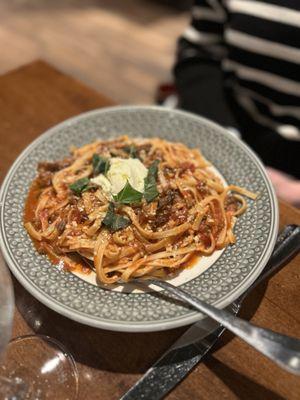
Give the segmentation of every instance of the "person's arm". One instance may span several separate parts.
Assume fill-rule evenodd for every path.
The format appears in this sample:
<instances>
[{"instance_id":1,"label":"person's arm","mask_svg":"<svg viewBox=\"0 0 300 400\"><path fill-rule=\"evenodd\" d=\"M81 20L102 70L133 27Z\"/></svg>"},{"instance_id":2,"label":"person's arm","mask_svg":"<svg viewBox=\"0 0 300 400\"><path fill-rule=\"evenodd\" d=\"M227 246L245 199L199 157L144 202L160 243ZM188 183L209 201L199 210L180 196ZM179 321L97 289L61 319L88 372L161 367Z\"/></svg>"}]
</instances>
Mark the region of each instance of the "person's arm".
<instances>
[{"instance_id":1,"label":"person's arm","mask_svg":"<svg viewBox=\"0 0 300 400\"><path fill-rule=\"evenodd\" d=\"M223 42L223 32L227 17L226 12L224 8L219 0L196 0L192 12L192 16L190 24L179 39L177 45L177 54L176 63L173 70L175 79L176 86L180 101L180 107L189 111L195 112L214 120L226 126L236 126L229 108L226 103L223 88L223 81L220 63L226 52L226 48Z\"/></svg>"},{"instance_id":2,"label":"person's arm","mask_svg":"<svg viewBox=\"0 0 300 400\"><path fill-rule=\"evenodd\" d=\"M277 196L281 199L291 204L296 207L300 207L300 180L298 180L289 175L288 175L281 171L268 167L266 169L269 176L275 189Z\"/></svg>"}]
</instances>

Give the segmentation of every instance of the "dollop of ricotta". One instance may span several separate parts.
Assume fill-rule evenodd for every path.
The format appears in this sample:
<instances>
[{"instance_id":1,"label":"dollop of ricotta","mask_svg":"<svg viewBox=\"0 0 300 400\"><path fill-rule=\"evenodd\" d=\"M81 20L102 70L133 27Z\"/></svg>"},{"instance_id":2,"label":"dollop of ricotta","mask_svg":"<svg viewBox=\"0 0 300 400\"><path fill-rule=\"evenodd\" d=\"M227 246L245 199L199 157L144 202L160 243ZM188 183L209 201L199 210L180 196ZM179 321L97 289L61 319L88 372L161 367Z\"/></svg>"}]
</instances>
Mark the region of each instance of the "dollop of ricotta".
<instances>
[{"instance_id":1,"label":"dollop of ricotta","mask_svg":"<svg viewBox=\"0 0 300 400\"><path fill-rule=\"evenodd\" d=\"M116 195L122 190L128 181L133 188L138 191L142 193L144 192L144 180L148 174L148 170L139 159L134 158L124 159L118 157L114 157L110 159L110 167L105 177L102 173L96 177L91 179L91 182L101 187L105 193L109 194Z\"/></svg>"}]
</instances>

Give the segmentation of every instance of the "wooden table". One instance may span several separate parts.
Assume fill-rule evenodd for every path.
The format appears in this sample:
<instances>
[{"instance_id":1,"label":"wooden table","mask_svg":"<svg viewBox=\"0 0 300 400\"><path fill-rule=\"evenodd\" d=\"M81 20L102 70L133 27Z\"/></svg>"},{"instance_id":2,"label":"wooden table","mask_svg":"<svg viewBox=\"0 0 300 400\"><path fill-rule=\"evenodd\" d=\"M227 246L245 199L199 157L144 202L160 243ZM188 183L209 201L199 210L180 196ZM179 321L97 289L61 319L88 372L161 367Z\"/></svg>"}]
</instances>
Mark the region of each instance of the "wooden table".
<instances>
[{"instance_id":1,"label":"wooden table","mask_svg":"<svg viewBox=\"0 0 300 400\"><path fill-rule=\"evenodd\" d=\"M79 399L104 400L118 399L172 343L186 328L162 332L142 334L127 334L94 329L71 321L44 307L14 281L17 307L15 313L13 336L35 333L29 316L33 313L39 317L40 327L36 332L49 335L63 342L74 355L80 374ZM42 61L38 61L0 77L0 167L2 179L17 155L34 139L48 128L69 117L88 110L114 104L111 100L56 70ZM285 372L244 343L227 332L220 341L217 349L211 354L168 396L168 400L213 399L253 399L257 400L282 399L300 399L300 379ZM242 309L241 316L254 322L286 334L300 337L300 257L298 256L266 284L261 286L250 295ZM291 223L300 224L300 213L288 205L280 203L280 225Z\"/></svg>"}]
</instances>

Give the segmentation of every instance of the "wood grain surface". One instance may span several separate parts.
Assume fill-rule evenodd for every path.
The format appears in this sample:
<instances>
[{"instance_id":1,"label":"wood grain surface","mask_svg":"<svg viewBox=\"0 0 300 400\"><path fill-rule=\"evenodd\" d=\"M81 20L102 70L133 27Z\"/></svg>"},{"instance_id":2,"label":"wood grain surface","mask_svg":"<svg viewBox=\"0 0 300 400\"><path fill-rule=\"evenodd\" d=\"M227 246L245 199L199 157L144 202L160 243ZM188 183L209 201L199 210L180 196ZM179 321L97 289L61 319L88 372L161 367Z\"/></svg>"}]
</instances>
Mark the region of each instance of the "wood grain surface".
<instances>
[{"instance_id":1,"label":"wood grain surface","mask_svg":"<svg viewBox=\"0 0 300 400\"><path fill-rule=\"evenodd\" d=\"M110 400L118 399L175 340L184 332L185 328L162 332L140 334L111 332L92 328L73 322L46 308L29 294L14 280L16 303L13 336L36 333L49 335L63 342L74 355L80 373L79 384L79 399ZM45 130L51 126L67 118L84 111L113 104L111 100L54 69L42 61L38 61L0 77L0 158L1 180L20 151ZM171 400L210 399L245 399L264 400L299 399L299 378L286 373L240 340L226 332L213 353L208 356L167 398ZM298 256L265 284L263 284L248 297L242 309L241 316L263 326L283 333L300 337L300 257ZM280 202L280 226L290 223L300 224L300 212L287 205Z\"/></svg>"},{"instance_id":2,"label":"wood grain surface","mask_svg":"<svg viewBox=\"0 0 300 400\"><path fill-rule=\"evenodd\" d=\"M0 74L38 58L43 58L63 71L107 94L120 103L142 103L152 102L155 89L160 82L169 78L174 61L176 40L189 22L189 12L180 12L173 7L166 7L167 0L25 0L0 0L0 39L1 53ZM174 0L167 1L173 4Z\"/></svg>"}]
</instances>

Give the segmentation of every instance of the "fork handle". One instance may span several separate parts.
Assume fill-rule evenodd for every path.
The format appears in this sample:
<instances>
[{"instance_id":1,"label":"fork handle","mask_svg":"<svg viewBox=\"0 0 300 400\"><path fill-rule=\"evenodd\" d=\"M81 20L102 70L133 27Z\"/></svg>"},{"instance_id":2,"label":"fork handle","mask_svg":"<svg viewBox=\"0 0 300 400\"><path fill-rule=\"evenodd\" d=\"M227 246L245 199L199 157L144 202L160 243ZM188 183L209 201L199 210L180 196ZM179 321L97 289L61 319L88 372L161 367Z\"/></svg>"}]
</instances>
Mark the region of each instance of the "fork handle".
<instances>
[{"instance_id":1,"label":"fork handle","mask_svg":"<svg viewBox=\"0 0 300 400\"><path fill-rule=\"evenodd\" d=\"M228 311L224 309L219 309L191 295L185 291L174 286L166 281L161 281L150 278L147 282L161 287L184 301L200 312L205 314L215 320L263 354L275 362L286 370L295 374L300 375L300 340L296 338L291 337L274 332L271 330L262 328L242 319L238 318Z\"/></svg>"},{"instance_id":2,"label":"fork handle","mask_svg":"<svg viewBox=\"0 0 300 400\"><path fill-rule=\"evenodd\" d=\"M225 309L221 310L193 296L181 289L172 285L169 282L149 279L147 282L163 288L194 307L194 308L215 320L279 365L290 372L300 375L300 340L265 329L254 325L233 315ZM281 235L282 239L275 250L271 260L269 274L271 274L279 264L286 262L300 250L300 228L292 225L286 228Z\"/></svg>"}]
</instances>

